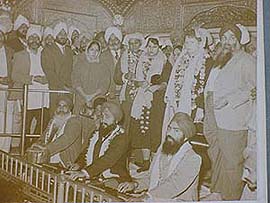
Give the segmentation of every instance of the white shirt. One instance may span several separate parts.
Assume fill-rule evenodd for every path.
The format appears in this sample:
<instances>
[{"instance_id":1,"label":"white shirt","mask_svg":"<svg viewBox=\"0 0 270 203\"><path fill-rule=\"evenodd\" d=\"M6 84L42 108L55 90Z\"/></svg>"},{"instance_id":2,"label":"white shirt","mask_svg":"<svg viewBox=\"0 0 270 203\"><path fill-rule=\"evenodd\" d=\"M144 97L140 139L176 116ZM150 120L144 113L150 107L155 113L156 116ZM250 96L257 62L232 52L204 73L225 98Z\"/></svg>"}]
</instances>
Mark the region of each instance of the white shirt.
<instances>
[{"instance_id":1,"label":"white shirt","mask_svg":"<svg viewBox=\"0 0 270 203\"><path fill-rule=\"evenodd\" d=\"M4 46L0 48L0 77L6 77L8 76L7 65L6 51Z\"/></svg>"},{"instance_id":2,"label":"white shirt","mask_svg":"<svg viewBox=\"0 0 270 203\"><path fill-rule=\"evenodd\" d=\"M60 45L60 44L56 42L55 44L58 46L62 54L64 54L65 50L65 45Z\"/></svg>"}]
</instances>

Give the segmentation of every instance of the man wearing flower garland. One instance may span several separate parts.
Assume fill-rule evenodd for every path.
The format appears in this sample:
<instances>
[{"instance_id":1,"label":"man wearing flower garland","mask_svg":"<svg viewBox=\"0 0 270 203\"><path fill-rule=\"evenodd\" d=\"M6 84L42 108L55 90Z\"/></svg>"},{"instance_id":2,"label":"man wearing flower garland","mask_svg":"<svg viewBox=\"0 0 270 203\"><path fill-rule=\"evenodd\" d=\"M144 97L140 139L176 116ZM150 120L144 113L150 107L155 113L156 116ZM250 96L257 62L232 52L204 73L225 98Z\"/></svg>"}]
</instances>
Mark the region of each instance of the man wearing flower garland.
<instances>
[{"instance_id":1,"label":"man wearing flower garland","mask_svg":"<svg viewBox=\"0 0 270 203\"><path fill-rule=\"evenodd\" d=\"M212 61L208 53L205 48L211 42L211 38L204 33L199 31L200 29L196 30L192 29L186 31L185 35L185 39L183 51L176 61L170 78L165 97L165 101L167 104L166 115L164 121L164 127L163 132L165 132L168 123L172 117L176 112L181 112L189 114L192 118L196 124L197 134L202 134L202 126L204 115L204 98L203 94L205 85L212 65Z\"/></svg>"},{"instance_id":2,"label":"man wearing flower garland","mask_svg":"<svg viewBox=\"0 0 270 203\"><path fill-rule=\"evenodd\" d=\"M126 135L123 128L118 125L121 120L123 116L123 113L119 105L113 102L105 102L102 106L102 116L100 124L97 130L93 132L93 135L90 139L88 143L89 145L83 150L76 163L78 163L71 168L73 170L77 170L82 169L79 171L68 171L67 173L71 179L84 178L93 180L98 177L100 181L101 179L106 186L116 188L120 182L131 181L131 178L127 170L126 165L126 161L128 149Z\"/></svg>"},{"instance_id":3,"label":"man wearing flower garland","mask_svg":"<svg viewBox=\"0 0 270 203\"><path fill-rule=\"evenodd\" d=\"M136 71L140 56L142 55L145 42L143 35L140 33L133 33L125 36L123 43L127 48L123 53L115 68L114 79L115 83L122 86L120 93L119 100L122 105L123 110L125 115L125 130L129 131L128 130L130 114L131 106L135 97L137 89L135 83Z\"/></svg>"},{"instance_id":4,"label":"man wearing flower garland","mask_svg":"<svg viewBox=\"0 0 270 203\"><path fill-rule=\"evenodd\" d=\"M212 169L211 192L220 193L223 200L239 200L241 196L244 184L242 180L244 159L243 152L247 145L248 133L248 125L252 116L252 101L251 96L256 88L256 63L254 58L240 48L249 41L249 33L247 29L241 25L228 24L221 28L220 34L222 51L215 61L215 65L210 74L206 89L206 115L204 123L204 128L205 136L210 146L208 150L208 153L212 163Z\"/></svg>"}]
</instances>

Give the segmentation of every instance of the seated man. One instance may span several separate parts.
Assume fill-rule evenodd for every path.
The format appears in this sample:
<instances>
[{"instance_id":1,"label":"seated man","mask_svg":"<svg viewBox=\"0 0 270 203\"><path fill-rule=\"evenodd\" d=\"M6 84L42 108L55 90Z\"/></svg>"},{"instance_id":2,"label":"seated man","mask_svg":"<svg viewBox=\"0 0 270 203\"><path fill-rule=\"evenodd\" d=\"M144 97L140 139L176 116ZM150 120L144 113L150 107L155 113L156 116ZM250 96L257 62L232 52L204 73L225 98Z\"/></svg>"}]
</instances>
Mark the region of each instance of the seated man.
<instances>
[{"instance_id":1,"label":"seated man","mask_svg":"<svg viewBox=\"0 0 270 203\"><path fill-rule=\"evenodd\" d=\"M151 165L149 172L143 178L137 179L137 184L125 183L121 183L118 188L119 192L127 192L135 189L138 192L144 190L148 190L148 192L141 197L139 201L148 199L154 201L198 201L198 183L201 164L201 157L194 152L191 145L187 140L196 133L195 127L191 118L186 113L176 113L168 126L166 138L162 146L159 150Z\"/></svg>"},{"instance_id":2,"label":"seated man","mask_svg":"<svg viewBox=\"0 0 270 203\"><path fill-rule=\"evenodd\" d=\"M73 106L72 101L67 97L60 97L58 100L58 105L53 118L50 121L46 129L43 134L40 138L38 142L32 145L32 149L34 147L39 148L44 156L48 157L50 163L56 163L61 165L62 167L67 168L71 166L75 161L79 155L82 144L81 124L79 119L71 113Z\"/></svg>"},{"instance_id":3,"label":"seated man","mask_svg":"<svg viewBox=\"0 0 270 203\"><path fill-rule=\"evenodd\" d=\"M127 170L126 166L126 162L128 150L128 146L127 137L124 133L124 130L118 124L121 120L123 116L123 113L119 105L113 102L106 102L102 104L102 115L101 119L100 124L97 128L93 133L86 148L82 152L77 161L77 167L73 167L74 170L82 169L78 171L68 171L69 177L74 180L78 178L84 178L91 179L98 178L104 182L105 186L117 188L119 182L131 181L131 178ZM113 180L109 184L108 179Z\"/></svg>"}]
</instances>

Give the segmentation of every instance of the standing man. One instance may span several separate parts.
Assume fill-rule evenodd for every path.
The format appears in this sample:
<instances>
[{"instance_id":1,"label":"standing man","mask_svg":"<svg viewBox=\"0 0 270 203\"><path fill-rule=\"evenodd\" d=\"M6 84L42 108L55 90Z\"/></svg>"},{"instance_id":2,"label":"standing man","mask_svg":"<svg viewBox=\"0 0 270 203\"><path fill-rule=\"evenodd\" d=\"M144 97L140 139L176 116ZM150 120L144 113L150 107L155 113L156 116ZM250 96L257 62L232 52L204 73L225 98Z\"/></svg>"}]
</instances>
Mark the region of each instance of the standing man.
<instances>
[{"instance_id":1,"label":"standing man","mask_svg":"<svg viewBox=\"0 0 270 203\"><path fill-rule=\"evenodd\" d=\"M145 45L145 39L141 33L133 33L125 36L123 43L127 48L123 53L121 57L116 66L114 76L114 82L118 85L122 85L120 93L119 100L122 105L125 117L125 128L127 132L129 130L130 110L138 88L135 85L135 81L137 68L139 60L143 52L143 49Z\"/></svg>"},{"instance_id":2,"label":"standing man","mask_svg":"<svg viewBox=\"0 0 270 203\"><path fill-rule=\"evenodd\" d=\"M102 53L100 59L102 63L106 63L111 73L111 79L110 94L110 98L113 99L118 95L119 95L120 88L121 87L116 85L113 79L114 74L116 65L118 62L122 53L122 42L123 36L121 31L116 27L110 27L106 29L104 37L106 42L108 45L108 49Z\"/></svg>"},{"instance_id":3,"label":"standing man","mask_svg":"<svg viewBox=\"0 0 270 203\"><path fill-rule=\"evenodd\" d=\"M12 66L13 50L5 45L6 32L6 28L2 26L0 26L0 88L7 89L12 86L11 85L11 74ZM5 102L7 102L7 92L5 91L0 91L0 132L3 133L10 131L11 133L12 129L12 126L9 118L12 114L10 107L9 109L10 104L8 104L6 109ZM1 137L0 140L0 150L2 150L8 153L10 150L11 141L11 137ZM7 117L5 117L6 112L7 113ZM6 124L4 127L5 121L6 119Z\"/></svg>"},{"instance_id":4,"label":"standing man","mask_svg":"<svg viewBox=\"0 0 270 203\"><path fill-rule=\"evenodd\" d=\"M21 51L27 47L26 34L29 27L29 22L27 18L21 15L19 15L15 21L14 24L14 32L11 33L8 38L7 45L13 49L15 53Z\"/></svg>"},{"instance_id":5,"label":"standing man","mask_svg":"<svg viewBox=\"0 0 270 203\"><path fill-rule=\"evenodd\" d=\"M68 30L67 26L64 22L60 22L55 26L54 31L55 44L45 47L42 52L41 59L41 63L49 84L49 89L54 90L70 90L71 86L71 75L73 63L73 55L72 51L70 47L66 45L68 38L67 39ZM50 109L52 114L54 113L56 106L55 107L57 96L56 92L50 95Z\"/></svg>"},{"instance_id":6,"label":"standing man","mask_svg":"<svg viewBox=\"0 0 270 203\"><path fill-rule=\"evenodd\" d=\"M14 83L13 88L23 88L23 85L27 84L29 87L27 113L27 133L33 134L36 133L40 133L41 108L49 108L49 97L48 93L36 92L31 92L31 90L48 90L48 82L46 77L41 66L41 50L42 52L41 41L42 37L41 32L41 26L32 26L28 29L26 37L28 45L26 49L19 52L15 53L13 63L13 68L11 76ZM23 97L22 92L10 92L10 99L22 101Z\"/></svg>"},{"instance_id":7,"label":"standing man","mask_svg":"<svg viewBox=\"0 0 270 203\"><path fill-rule=\"evenodd\" d=\"M220 193L223 200L239 200L241 196L244 184L242 180L244 159L243 152L247 145L248 131L248 125L252 112L250 95L256 86L256 64L254 58L250 55L246 53L241 49L241 45L246 44L249 40L249 33L243 26L230 24L223 27L220 32L222 51L216 60L215 68L211 71L207 85L206 92L204 130L205 136L210 146L208 152L212 165L212 169L211 192Z\"/></svg>"}]
</instances>

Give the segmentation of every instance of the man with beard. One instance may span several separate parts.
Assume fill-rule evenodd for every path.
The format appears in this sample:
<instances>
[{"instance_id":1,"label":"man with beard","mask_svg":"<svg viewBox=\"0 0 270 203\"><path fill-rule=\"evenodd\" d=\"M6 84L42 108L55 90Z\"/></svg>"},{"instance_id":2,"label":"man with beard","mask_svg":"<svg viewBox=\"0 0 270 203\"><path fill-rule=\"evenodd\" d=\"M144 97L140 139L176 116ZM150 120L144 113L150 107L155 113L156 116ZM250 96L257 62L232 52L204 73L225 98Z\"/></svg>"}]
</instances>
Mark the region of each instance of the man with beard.
<instances>
[{"instance_id":1,"label":"man with beard","mask_svg":"<svg viewBox=\"0 0 270 203\"><path fill-rule=\"evenodd\" d=\"M15 53L21 51L27 47L26 34L29 27L29 23L28 19L21 15L19 15L15 21L14 24L14 32L13 32L8 36L7 45L13 49Z\"/></svg>"},{"instance_id":2,"label":"man with beard","mask_svg":"<svg viewBox=\"0 0 270 203\"><path fill-rule=\"evenodd\" d=\"M68 171L69 177L74 180L78 178L85 178L93 180L93 179L97 178L101 179L106 186L116 188L120 182L131 181L131 178L127 170L126 166L126 162L128 147L127 142L126 135L123 128L119 126L118 122L122 120L123 113L119 105L113 102L105 102L102 106L102 116L100 124L96 131L93 132L93 136L89 139L88 145L82 152L77 162L78 166L74 168L81 171Z\"/></svg>"},{"instance_id":3,"label":"man with beard","mask_svg":"<svg viewBox=\"0 0 270 203\"><path fill-rule=\"evenodd\" d=\"M43 38L43 46L49 46L54 44L55 43L54 40L53 33L53 29L49 27L46 27L44 31Z\"/></svg>"},{"instance_id":4,"label":"man with beard","mask_svg":"<svg viewBox=\"0 0 270 203\"><path fill-rule=\"evenodd\" d=\"M47 46L43 49L41 57L41 63L44 71L48 80L50 90L70 90L71 86L71 75L73 63L73 54L70 46L67 46L67 39L68 29L66 24L62 22L55 25L54 32L55 43L50 46ZM53 93L55 94L50 94L50 104L51 116L55 112L57 98L57 94Z\"/></svg>"},{"instance_id":5,"label":"man with beard","mask_svg":"<svg viewBox=\"0 0 270 203\"><path fill-rule=\"evenodd\" d=\"M32 26L28 29L26 37L28 45L26 49L19 52L15 53L13 63L13 67L11 77L14 84L13 85L14 88L23 88L23 85L27 84L29 87L27 114L27 133L33 134L36 133L38 134L42 132L38 132L41 118L41 108L49 108L49 96L47 93L35 92L31 92L31 90L48 90L48 82L46 77L41 66L41 53L42 49L41 44L41 26L36 25ZM12 100L17 100L22 103L23 96L23 92L16 92L12 91L14 92L10 92L9 99Z\"/></svg>"},{"instance_id":6,"label":"man with beard","mask_svg":"<svg viewBox=\"0 0 270 203\"><path fill-rule=\"evenodd\" d=\"M118 190L121 192L125 192L134 190L138 192L146 189L148 192L140 198L145 200L158 201L198 201L198 187L199 175L201 164L201 157L193 151L191 144L187 140L196 134L196 130L192 120L186 113L176 113L168 126L165 140L158 152L151 165L149 173L147 173L139 179L137 179L137 187L135 183L133 186L129 183L123 183L119 185Z\"/></svg>"},{"instance_id":7,"label":"man with beard","mask_svg":"<svg viewBox=\"0 0 270 203\"><path fill-rule=\"evenodd\" d=\"M48 162L60 166L64 168L69 168L75 161L79 155L82 144L81 125L80 121L76 116L72 115L72 111L73 107L72 101L66 97L60 96L58 98L57 107L53 117L50 121L46 129L43 134L40 138L38 142L32 145L32 148L38 148L42 153L44 157L48 157Z\"/></svg>"},{"instance_id":8,"label":"man with beard","mask_svg":"<svg viewBox=\"0 0 270 203\"><path fill-rule=\"evenodd\" d=\"M226 25L220 30L221 44L221 50L215 61L215 65L210 74L205 91L205 109L204 132L206 139L210 146L208 152L212 165L211 192L220 194L223 200L239 200L243 189L244 183L241 178L243 173L243 163L244 161L243 152L247 145L248 131L248 124L252 116L252 101L251 96L256 88L256 64L254 58L242 50L241 46L249 42L249 32L241 25L236 25Z\"/></svg>"}]
</instances>

